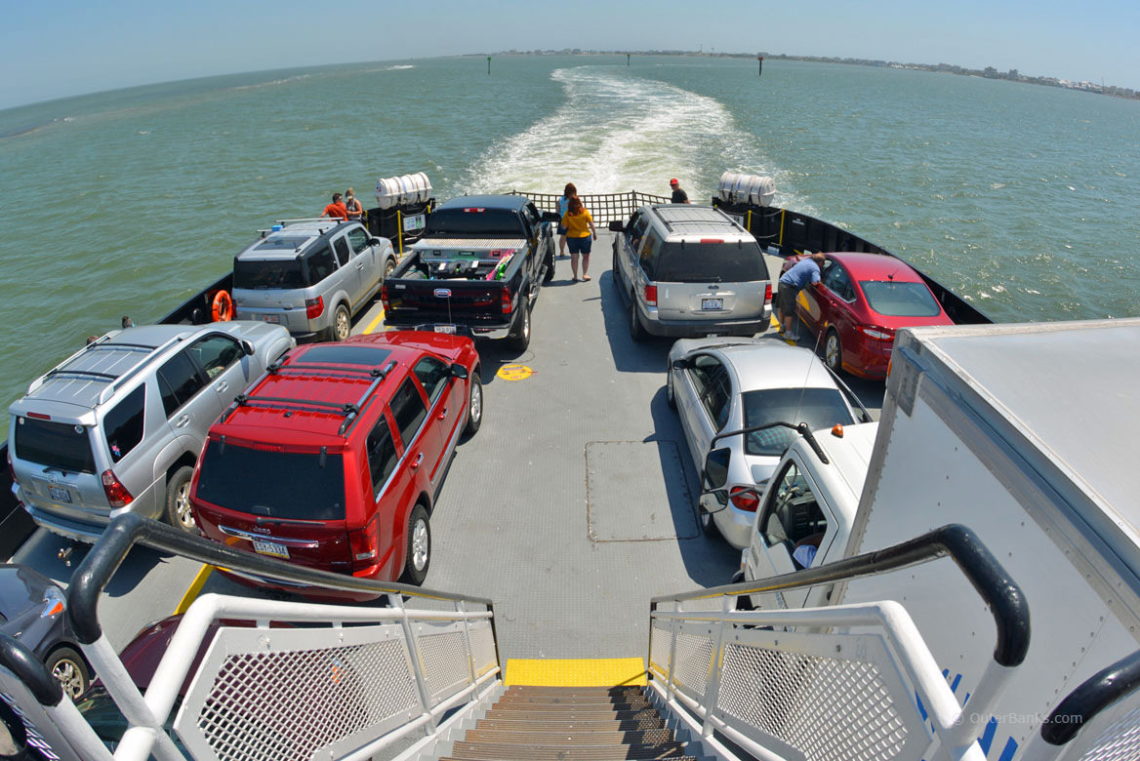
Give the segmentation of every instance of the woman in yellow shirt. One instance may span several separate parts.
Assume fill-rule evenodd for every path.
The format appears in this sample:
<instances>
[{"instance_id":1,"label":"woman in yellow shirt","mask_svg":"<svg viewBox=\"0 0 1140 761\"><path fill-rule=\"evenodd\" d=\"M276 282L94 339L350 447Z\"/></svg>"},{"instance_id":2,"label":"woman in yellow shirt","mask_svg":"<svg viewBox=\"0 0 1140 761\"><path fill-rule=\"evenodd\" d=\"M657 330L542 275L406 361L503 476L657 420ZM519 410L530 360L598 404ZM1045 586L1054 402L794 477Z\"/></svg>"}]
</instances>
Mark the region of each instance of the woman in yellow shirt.
<instances>
[{"instance_id":1,"label":"woman in yellow shirt","mask_svg":"<svg viewBox=\"0 0 1140 761\"><path fill-rule=\"evenodd\" d=\"M566 230L567 243L571 259L572 280L578 282L578 262L580 253L582 262L582 280L587 282L591 279L588 273L589 260L592 244L592 240L596 240L596 232L591 213L586 210L578 197L574 196L570 199L567 212L562 218L562 225Z\"/></svg>"}]
</instances>

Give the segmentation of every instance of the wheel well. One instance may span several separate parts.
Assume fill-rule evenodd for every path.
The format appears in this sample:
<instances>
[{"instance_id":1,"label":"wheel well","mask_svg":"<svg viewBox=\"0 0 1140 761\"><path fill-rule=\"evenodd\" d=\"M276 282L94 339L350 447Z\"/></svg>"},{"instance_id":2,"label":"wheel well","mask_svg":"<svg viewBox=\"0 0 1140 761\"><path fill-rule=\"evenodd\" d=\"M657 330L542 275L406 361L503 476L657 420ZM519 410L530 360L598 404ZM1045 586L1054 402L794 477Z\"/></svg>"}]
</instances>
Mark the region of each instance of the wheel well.
<instances>
[{"instance_id":1,"label":"wheel well","mask_svg":"<svg viewBox=\"0 0 1140 761\"><path fill-rule=\"evenodd\" d=\"M90 678L94 671L92 666L78 643L63 641L58 643L45 654L44 661L45 663L53 657L58 652L63 649L69 649L76 653L86 669Z\"/></svg>"},{"instance_id":2,"label":"wheel well","mask_svg":"<svg viewBox=\"0 0 1140 761\"><path fill-rule=\"evenodd\" d=\"M181 455L168 469L166 473L166 479L168 482L177 470L184 466L187 466L193 468L196 463L196 459L194 455L188 452Z\"/></svg>"}]
</instances>

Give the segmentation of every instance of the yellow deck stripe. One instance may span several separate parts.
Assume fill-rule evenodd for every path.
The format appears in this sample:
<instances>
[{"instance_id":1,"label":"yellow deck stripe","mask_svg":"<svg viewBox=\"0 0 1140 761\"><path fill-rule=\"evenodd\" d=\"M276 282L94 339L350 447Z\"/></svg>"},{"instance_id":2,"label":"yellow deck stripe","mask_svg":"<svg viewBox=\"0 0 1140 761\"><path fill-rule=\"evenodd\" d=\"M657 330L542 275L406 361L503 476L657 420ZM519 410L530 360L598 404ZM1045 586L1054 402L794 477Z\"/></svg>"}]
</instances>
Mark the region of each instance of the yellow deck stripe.
<instances>
[{"instance_id":1,"label":"yellow deck stripe","mask_svg":"<svg viewBox=\"0 0 1140 761\"><path fill-rule=\"evenodd\" d=\"M644 659L632 658L598 659L507 659L505 685L564 687L643 685L647 684Z\"/></svg>"},{"instance_id":2,"label":"yellow deck stripe","mask_svg":"<svg viewBox=\"0 0 1140 761\"><path fill-rule=\"evenodd\" d=\"M367 326L363 332L365 334L370 334L384 318L384 312L385 311L381 310L377 317Z\"/></svg>"},{"instance_id":3,"label":"yellow deck stripe","mask_svg":"<svg viewBox=\"0 0 1140 761\"><path fill-rule=\"evenodd\" d=\"M173 614L178 615L184 614L200 593L210 575L214 571L214 566L210 565L203 565L200 569L180 601Z\"/></svg>"}]
</instances>

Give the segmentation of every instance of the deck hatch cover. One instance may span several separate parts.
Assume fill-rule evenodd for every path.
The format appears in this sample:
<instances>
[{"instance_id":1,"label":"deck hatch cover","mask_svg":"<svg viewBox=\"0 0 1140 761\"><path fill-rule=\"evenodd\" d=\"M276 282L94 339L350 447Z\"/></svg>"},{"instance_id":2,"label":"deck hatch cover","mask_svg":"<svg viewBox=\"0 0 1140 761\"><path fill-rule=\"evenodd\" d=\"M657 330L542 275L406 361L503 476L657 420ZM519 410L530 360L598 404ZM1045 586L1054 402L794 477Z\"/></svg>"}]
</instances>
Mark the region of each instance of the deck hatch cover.
<instances>
[{"instance_id":1,"label":"deck hatch cover","mask_svg":"<svg viewBox=\"0 0 1140 761\"><path fill-rule=\"evenodd\" d=\"M592 542L666 541L695 538L699 533L693 506L696 502L688 485L678 443L670 440L655 441L589 441L586 446L588 534Z\"/></svg>"}]
</instances>

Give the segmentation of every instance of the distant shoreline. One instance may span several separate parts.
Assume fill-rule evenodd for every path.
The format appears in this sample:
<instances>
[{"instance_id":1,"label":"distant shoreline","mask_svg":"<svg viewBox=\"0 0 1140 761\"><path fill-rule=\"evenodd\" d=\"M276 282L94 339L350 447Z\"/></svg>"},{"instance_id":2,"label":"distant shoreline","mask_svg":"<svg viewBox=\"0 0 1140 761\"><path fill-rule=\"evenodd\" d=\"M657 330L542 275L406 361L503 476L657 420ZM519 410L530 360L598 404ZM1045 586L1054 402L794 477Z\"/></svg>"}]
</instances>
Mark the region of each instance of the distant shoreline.
<instances>
[{"instance_id":1,"label":"distant shoreline","mask_svg":"<svg viewBox=\"0 0 1140 761\"><path fill-rule=\"evenodd\" d=\"M904 63L884 60L777 54L763 52L755 54L743 53L708 53L701 51L657 50L627 51L601 51L574 49L557 50L537 50L529 51L511 50L494 53L472 53L467 56L601 55L634 56L677 56L755 59L762 56L766 60L788 60L856 65L946 73L990 79L996 79L1075 90L1129 99L1140 100L1140 92L1132 89L1083 81L1079 82L1051 77L1037 77L1021 74L1016 68L1003 73L992 67L981 69L972 69L944 63L936 64Z\"/></svg>"}]
</instances>

